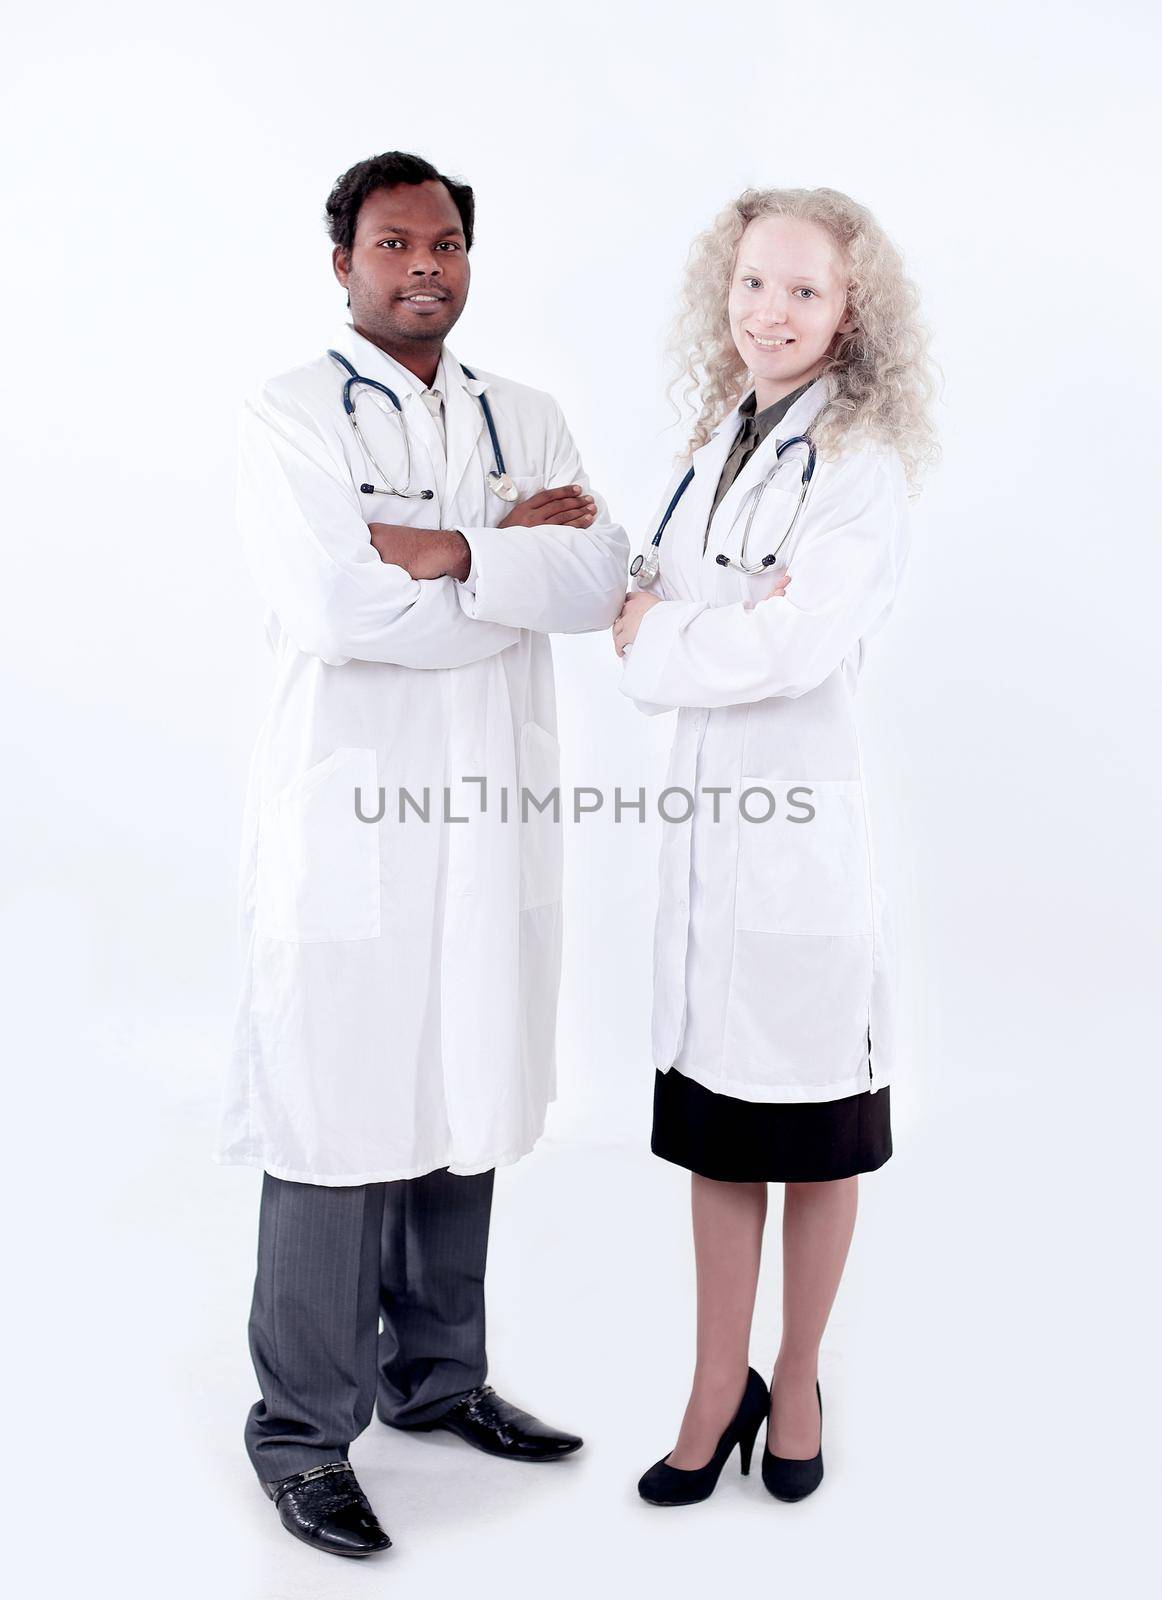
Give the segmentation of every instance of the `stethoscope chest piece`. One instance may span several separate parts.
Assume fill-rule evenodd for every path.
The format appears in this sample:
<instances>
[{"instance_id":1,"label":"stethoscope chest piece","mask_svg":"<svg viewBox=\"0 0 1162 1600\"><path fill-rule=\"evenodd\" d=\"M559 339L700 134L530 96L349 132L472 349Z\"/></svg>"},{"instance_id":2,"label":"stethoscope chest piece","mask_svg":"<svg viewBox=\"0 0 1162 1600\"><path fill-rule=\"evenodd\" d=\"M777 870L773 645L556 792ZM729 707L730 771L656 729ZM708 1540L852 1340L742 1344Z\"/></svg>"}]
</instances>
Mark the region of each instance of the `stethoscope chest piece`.
<instances>
[{"instance_id":1,"label":"stethoscope chest piece","mask_svg":"<svg viewBox=\"0 0 1162 1600\"><path fill-rule=\"evenodd\" d=\"M489 487L502 501L513 502L517 500L519 492L516 485L507 471L502 472L490 471L487 475Z\"/></svg>"},{"instance_id":2,"label":"stethoscope chest piece","mask_svg":"<svg viewBox=\"0 0 1162 1600\"><path fill-rule=\"evenodd\" d=\"M652 584L658 574L660 566L660 557L656 548L652 546L646 553L635 556L630 566L630 574L636 581L639 588L645 588Z\"/></svg>"}]
</instances>

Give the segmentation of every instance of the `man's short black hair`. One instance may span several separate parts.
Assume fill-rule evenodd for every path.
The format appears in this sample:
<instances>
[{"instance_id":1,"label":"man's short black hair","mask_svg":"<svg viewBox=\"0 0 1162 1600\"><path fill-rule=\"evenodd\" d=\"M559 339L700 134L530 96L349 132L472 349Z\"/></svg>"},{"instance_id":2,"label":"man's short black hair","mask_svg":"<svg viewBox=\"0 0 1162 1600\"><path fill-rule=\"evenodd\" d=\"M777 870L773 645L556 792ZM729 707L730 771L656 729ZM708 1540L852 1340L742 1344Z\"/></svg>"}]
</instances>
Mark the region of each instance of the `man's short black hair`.
<instances>
[{"instance_id":1,"label":"man's short black hair","mask_svg":"<svg viewBox=\"0 0 1162 1600\"><path fill-rule=\"evenodd\" d=\"M326 202L326 217L328 232L332 242L349 254L353 246L359 211L367 196L375 190L400 185L416 185L429 181L439 181L447 188L459 212L467 250L473 243L475 202L472 188L444 175L423 158L406 152L391 151L364 160L353 166L337 180Z\"/></svg>"}]
</instances>

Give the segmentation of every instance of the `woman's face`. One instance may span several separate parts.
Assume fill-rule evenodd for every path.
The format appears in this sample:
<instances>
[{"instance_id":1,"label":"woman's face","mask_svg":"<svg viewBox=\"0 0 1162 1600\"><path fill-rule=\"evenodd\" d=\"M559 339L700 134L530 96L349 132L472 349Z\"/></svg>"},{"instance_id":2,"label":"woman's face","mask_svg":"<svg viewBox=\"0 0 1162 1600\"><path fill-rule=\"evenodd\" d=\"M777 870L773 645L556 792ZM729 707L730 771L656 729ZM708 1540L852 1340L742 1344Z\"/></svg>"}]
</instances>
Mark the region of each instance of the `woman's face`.
<instances>
[{"instance_id":1,"label":"woman's face","mask_svg":"<svg viewBox=\"0 0 1162 1600\"><path fill-rule=\"evenodd\" d=\"M759 408L773 403L820 373L836 333L848 331L855 323L847 311L847 284L842 257L825 228L795 217L759 217L748 224L739 245L729 291L728 310L731 331L737 350L755 380Z\"/></svg>"}]
</instances>

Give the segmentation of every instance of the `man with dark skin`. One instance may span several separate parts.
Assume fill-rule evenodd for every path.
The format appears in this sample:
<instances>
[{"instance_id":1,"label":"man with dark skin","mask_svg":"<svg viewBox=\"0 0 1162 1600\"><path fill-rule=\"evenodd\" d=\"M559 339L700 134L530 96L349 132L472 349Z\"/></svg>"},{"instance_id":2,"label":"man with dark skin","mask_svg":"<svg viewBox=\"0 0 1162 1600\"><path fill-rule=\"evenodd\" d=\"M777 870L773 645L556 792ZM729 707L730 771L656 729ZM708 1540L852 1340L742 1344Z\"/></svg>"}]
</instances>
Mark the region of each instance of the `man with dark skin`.
<instances>
[{"instance_id":1,"label":"man with dark skin","mask_svg":"<svg viewBox=\"0 0 1162 1600\"><path fill-rule=\"evenodd\" d=\"M413 373L428 388L435 382L445 339L464 311L470 280L470 266L460 214L443 182L431 181L376 190L361 204L351 251L335 246L332 259L336 277L347 290L354 329ZM462 534L453 530L434 531L374 522L369 525L372 543L383 561L402 567L416 580L450 575L462 581L468 577L472 555ZM574 485L542 491L512 508L499 527L554 525L589 527L596 513L593 498Z\"/></svg>"},{"instance_id":2,"label":"man with dark skin","mask_svg":"<svg viewBox=\"0 0 1162 1600\"><path fill-rule=\"evenodd\" d=\"M276 681L256 747L241 900L246 968L216 1159L264 1169L249 1343L261 1394L246 1420L247 1455L288 1533L330 1554L362 1558L390 1545L346 1455L371 1418L410 1433L449 1432L485 1454L528 1463L561 1460L583 1442L522 1410L486 1384L484 1279L495 1170L533 1149L555 1089L555 1030L563 922L560 837L551 815L500 817L484 798L527 783L539 797L560 781L550 633L607 630L623 603L629 543L589 484L561 410L552 396L497 375L469 372L444 345L468 298L474 194L414 155L392 151L352 166L326 204L335 276L347 291L350 317L325 355L271 378L241 411L238 518L248 563L266 605ZM419 788L472 787L480 802L470 828L398 826L359 809L388 773Z\"/></svg>"}]
</instances>

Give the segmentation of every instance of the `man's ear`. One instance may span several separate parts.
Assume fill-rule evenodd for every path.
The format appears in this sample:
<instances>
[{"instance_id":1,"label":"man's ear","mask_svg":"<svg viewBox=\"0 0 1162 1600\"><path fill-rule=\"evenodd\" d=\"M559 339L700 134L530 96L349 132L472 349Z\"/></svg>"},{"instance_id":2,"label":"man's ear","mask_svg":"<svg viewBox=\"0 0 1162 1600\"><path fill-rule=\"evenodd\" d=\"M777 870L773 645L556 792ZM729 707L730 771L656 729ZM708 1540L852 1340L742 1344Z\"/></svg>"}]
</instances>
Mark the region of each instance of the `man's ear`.
<instances>
[{"instance_id":1,"label":"man's ear","mask_svg":"<svg viewBox=\"0 0 1162 1600\"><path fill-rule=\"evenodd\" d=\"M332 258L333 270L337 279L343 287L347 287L350 269L350 255L341 246L336 246L333 251ZM350 309L351 302L349 292L346 298L346 306Z\"/></svg>"}]
</instances>

